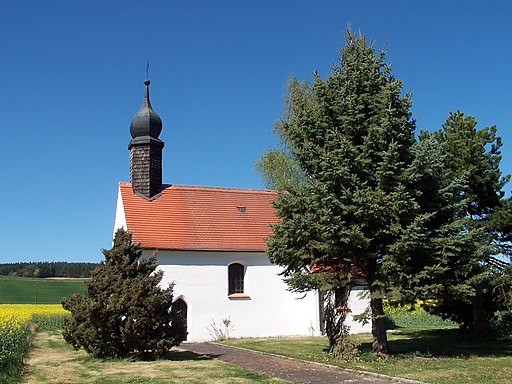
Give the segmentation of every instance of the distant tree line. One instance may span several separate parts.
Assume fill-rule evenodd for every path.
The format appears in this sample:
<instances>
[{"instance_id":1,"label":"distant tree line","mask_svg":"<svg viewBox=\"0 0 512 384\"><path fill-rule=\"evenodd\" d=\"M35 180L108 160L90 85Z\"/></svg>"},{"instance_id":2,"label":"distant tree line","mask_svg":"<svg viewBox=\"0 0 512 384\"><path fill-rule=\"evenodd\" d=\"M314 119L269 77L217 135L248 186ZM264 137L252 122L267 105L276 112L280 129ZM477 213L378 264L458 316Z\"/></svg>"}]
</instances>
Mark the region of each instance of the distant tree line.
<instances>
[{"instance_id":1,"label":"distant tree line","mask_svg":"<svg viewBox=\"0 0 512 384\"><path fill-rule=\"evenodd\" d=\"M86 278L90 277L92 271L101 263L88 263L82 262L78 263L60 262L24 262L20 263L10 263L0 264L0 275L7 276L34 277L42 278L53 277Z\"/></svg>"}]
</instances>

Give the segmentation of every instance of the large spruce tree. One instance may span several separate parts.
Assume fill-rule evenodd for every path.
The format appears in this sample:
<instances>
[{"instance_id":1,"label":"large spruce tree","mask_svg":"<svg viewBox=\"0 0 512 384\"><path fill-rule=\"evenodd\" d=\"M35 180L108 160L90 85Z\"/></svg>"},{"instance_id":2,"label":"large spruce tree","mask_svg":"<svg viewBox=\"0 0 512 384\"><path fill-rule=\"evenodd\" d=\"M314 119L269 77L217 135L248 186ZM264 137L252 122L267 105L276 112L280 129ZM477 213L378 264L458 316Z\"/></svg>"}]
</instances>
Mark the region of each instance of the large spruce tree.
<instances>
[{"instance_id":1,"label":"large spruce tree","mask_svg":"<svg viewBox=\"0 0 512 384\"><path fill-rule=\"evenodd\" d=\"M449 179L464 178L465 182L457 194L464 197L464 203L460 208L459 217L463 218L462 233L466 234L464 243L451 248L451 252L443 261L447 268L439 282L442 288L438 290L439 305L433 308L435 312L458 321L462 326L479 334L486 333L489 320L495 310L500 309L500 297L496 297L498 285L504 286L503 281L510 280L507 263L503 257L512 255L511 243L512 211L510 198L506 199L503 189L511 176L502 176L500 168L502 143L495 126L477 129L477 121L472 117L458 111L450 114L441 129L432 133L424 132L420 135L422 141L434 140L444 156L444 176Z\"/></svg>"},{"instance_id":2,"label":"large spruce tree","mask_svg":"<svg viewBox=\"0 0 512 384\"><path fill-rule=\"evenodd\" d=\"M158 356L164 354L172 347L179 344L186 338L186 331L179 315L172 311L173 295L172 285L163 290L159 285L163 276L163 271L156 271L157 264L154 256L147 259L142 257L142 250L132 243L132 236L124 230L117 230L112 250L104 250L105 263L93 271L91 280L86 283L86 290L83 295L73 294L62 302L64 308L70 311L72 316L66 321L63 333L65 340L76 348L83 348L89 353L97 357L129 357Z\"/></svg>"},{"instance_id":3,"label":"large spruce tree","mask_svg":"<svg viewBox=\"0 0 512 384\"><path fill-rule=\"evenodd\" d=\"M410 111L410 95L402 95L402 83L392 76L390 65L385 62L385 53L376 51L374 44L367 43L364 36L353 33L349 30L346 34L346 46L340 50L339 61L324 80L315 72L312 84L294 79L290 81L285 114L275 127L283 143L283 149L268 151L257 164L270 186L277 188L278 194L275 205L279 219L268 242L268 257L275 263L284 267L284 276L292 289L302 291L315 288L335 289L351 283L355 276L366 278L369 288L374 351L386 353L388 349L382 301L384 297L397 291L400 280L407 285L406 294L400 297L411 299L416 294L418 286L436 288L429 282L436 273L429 250L434 216L426 211L429 200L425 194L433 194L439 197L436 206L444 203L445 197L427 181L435 178L435 170L440 171L440 162L422 146L415 144L415 124ZM416 160L416 154L424 155L422 161ZM428 167L437 164L434 170Z\"/></svg>"}]
</instances>

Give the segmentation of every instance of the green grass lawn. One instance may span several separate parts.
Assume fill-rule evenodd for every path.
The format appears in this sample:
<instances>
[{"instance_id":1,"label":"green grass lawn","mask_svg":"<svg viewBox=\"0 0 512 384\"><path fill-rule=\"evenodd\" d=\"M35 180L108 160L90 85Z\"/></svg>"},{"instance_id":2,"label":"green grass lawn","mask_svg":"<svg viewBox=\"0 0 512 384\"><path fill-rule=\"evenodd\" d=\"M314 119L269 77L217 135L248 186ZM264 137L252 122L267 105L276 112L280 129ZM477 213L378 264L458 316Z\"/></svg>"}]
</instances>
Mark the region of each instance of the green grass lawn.
<instances>
[{"instance_id":1,"label":"green grass lawn","mask_svg":"<svg viewBox=\"0 0 512 384\"><path fill-rule=\"evenodd\" d=\"M153 361L134 361L119 359L101 360L89 356L82 350L76 351L68 344L64 340L60 331L36 332L33 342L33 347L28 357L20 384L48 384L63 383L80 384L84 383L103 384L125 384L130 383L147 384L179 384L183 383L194 384L208 383L213 384L285 384L289 382L250 371L209 357L178 349L173 349L166 358Z\"/></svg>"},{"instance_id":2,"label":"green grass lawn","mask_svg":"<svg viewBox=\"0 0 512 384\"><path fill-rule=\"evenodd\" d=\"M371 350L371 334L353 335L361 343L359 357L352 363L343 363L332 360L326 350L329 341L324 337L288 338L247 339L228 339L224 343L255 350L283 355L305 360L315 361L353 369L364 370L422 381L429 383L455 384L478 383L501 384L510 383L512 379L512 342L508 340L496 340L492 338L477 338L459 333L458 329L452 328L439 329L431 328L402 328L388 333L392 354L386 358L377 357Z\"/></svg>"},{"instance_id":3,"label":"green grass lawn","mask_svg":"<svg viewBox=\"0 0 512 384\"><path fill-rule=\"evenodd\" d=\"M60 303L63 298L74 292L83 292L85 288L84 279L49 279L0 276L0 303L5 304L55 304Z\"/></svg>"}]
</instances>

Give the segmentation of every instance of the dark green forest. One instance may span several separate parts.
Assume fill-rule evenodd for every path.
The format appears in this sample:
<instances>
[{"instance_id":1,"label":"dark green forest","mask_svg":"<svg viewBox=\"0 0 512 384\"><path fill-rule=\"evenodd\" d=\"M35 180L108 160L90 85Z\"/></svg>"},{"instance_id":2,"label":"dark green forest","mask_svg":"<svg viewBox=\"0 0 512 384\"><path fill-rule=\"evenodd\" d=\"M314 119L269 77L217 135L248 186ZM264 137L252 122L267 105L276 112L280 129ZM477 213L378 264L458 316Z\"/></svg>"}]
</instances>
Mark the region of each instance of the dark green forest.
<instances>
[{"instance_id":1,"label":"dark green forest","mask_svg":"<svg viewBox=\"0 0 512 384\"><path fill-rule=\"evenodd\" d=\"M38 277L40 278L55 277L82 278L86 278L90 277L91 273L101 263L84 263L56 262L22 262L18 263L8 263L0 264L0 276Z\"/></svg>"}]
</instances>

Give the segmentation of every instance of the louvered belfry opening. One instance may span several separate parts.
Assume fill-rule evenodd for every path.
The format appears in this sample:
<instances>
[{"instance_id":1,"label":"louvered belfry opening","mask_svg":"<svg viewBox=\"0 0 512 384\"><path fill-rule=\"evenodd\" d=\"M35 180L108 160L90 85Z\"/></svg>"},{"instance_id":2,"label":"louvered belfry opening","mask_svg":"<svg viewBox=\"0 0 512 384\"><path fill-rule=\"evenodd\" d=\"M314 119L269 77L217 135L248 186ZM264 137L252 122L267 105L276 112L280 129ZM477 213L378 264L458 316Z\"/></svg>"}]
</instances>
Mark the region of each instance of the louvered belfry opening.
<instances>
[{"instance_id":1,"label":"louvered belfry opening","mask_svg":"<svg viewBox=\"0 0 512 384\"><path fill-rule=\"evenodd\" d=\"M141 107L132 120L130 127L130 132L132 139L128 148L130 151L130 182L134 191L150 199L162 191L162 150L165 144L158 137L162 129L162 121L151 105L149 95L149 90L150 80L144 80L145 90L144 99Z\"/></svg>"}]
</instances>

